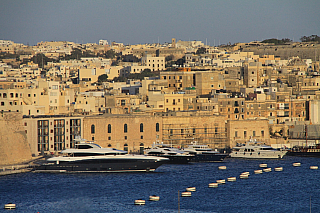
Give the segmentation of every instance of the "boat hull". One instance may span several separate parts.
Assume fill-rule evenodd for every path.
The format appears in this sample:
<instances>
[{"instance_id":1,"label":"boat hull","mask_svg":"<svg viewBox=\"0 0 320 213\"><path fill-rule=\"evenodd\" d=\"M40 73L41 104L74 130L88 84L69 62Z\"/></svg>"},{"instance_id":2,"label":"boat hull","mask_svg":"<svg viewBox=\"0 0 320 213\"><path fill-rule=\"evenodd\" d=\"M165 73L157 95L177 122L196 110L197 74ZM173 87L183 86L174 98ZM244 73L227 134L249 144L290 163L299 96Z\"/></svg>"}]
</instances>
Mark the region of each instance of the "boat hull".
<instances>
[{"instance_id":1,"label":"boat hull","mask_svg":"<svg viewBox=\"0 0 320 213\"><path fill-rule=\"evenodd\" d=\"M290 151L286 154L289 156L293 156L306 157L320 157L320 152L306 152L294 151Z\"/></svg>"},{"instance_id":2,"label":"boat hull","mask_svg":"<svg viewBox=\"0 0 320 213\"><path fill-rule=\"evenodd\" d=\"M229 155L227 154L196 154L194 158L191 159L191 162L221 162Z\"/></svg>"},{"instance_id":3,"label":"boat hull","mask_svg":"<svg viewBox=\"0 0 320 213\"><path fill-rule=\"evenodd\" d=\"M155 156L167 158L170 160L165 162L167 164L187 164L192 161L195 157L195 156L178 155L171 155L155 154L151 154L147 156Z\"/></svg>"},{"instance_id":4,"label":"boat hull","mask_svg":"<svg viewBox=\"0 0 320 213\"><path fill-rule=\"evenodd\" d=\"M148 172L152 172L168 160L163 160L159 161L151 160L152 159L146 160L124 160L126 161L118 160L103 160L89 160L69 162L65 162L61 161L57 164L58 163L46 163L35 168L33 172L62 172L60 173L66 172L70 173L87 172Z\"/></svg>"},{"instance_id":5,"label":"boat hull","mask_svg":"<svg viewBox=\"0 0 320 213\"><path fill-rule=\"evenodd\" d=\"M230 157L235 158L240 158L257 159L280 159L284 157L285 154L286 156L286 152L279 151L276 151L272 152L264 152L256 153L258 152L250 153L238 152L234 152L230 153Z\"/></svg>"}]
</instances>

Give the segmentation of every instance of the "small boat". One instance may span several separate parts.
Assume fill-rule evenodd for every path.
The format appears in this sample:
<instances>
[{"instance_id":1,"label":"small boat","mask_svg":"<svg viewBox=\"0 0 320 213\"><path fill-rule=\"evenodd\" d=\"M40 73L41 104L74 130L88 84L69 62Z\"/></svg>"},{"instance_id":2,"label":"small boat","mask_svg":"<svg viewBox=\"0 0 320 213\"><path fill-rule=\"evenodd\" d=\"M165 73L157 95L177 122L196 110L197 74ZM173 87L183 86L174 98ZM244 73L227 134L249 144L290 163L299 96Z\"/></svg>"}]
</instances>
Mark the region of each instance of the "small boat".
<instances>
[{"instance_id":1,"label":"small boat","mask_svg":"<svg viewBox=\"0 0 320 213\"><path fill-rule=\"evenodd\" d=\"M260 143L262 142L258 142L255 140L250 140L244 144L237 144L237 146L232 148L232 152L230 153L230 157L235 158L241 158L260 159L281 159L288 152L285 150L279 150L275 149L270 146Z\"/></svg>"},{"instance_id":2,"label":"small boat","mask_svg":"<svg viewBox=\"0 0 320 213\"><path fill-rule=\"evenodd\" d=\"M318 166L310 166L310 169L315 170L319 169L318 168Z\"/></svg>"},{"instance_id":3,"label":"small boat","mask_svg":"<svg viewBox=\"0 0 320 213\"><path fill-rule=\"evenodd\" d=\"M259 167L262 168L266 168L267 166L267 164L260 164Z\"/></svg>"},{"instance_id":4,"label":"small boat","mask_svg":"<svg viewBox=\"0 0 320 213\"><path fill-rule=\"evenodd\" d=\"M149 200L152 201L159 201L160 199L160 197L155 195L151 195L153 196L149 196Z\"/></svg>"}]
</instances>

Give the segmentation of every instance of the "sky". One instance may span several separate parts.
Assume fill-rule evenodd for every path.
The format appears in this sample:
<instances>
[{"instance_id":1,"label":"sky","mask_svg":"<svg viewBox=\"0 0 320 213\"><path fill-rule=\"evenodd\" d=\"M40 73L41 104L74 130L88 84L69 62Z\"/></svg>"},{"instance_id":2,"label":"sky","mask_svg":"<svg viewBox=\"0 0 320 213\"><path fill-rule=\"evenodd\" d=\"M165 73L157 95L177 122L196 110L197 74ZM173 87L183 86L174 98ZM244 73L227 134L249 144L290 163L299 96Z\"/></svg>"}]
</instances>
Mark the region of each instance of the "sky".
<instances>
[{"instance_id":1,"label":"sky","mask_svg":"<svg viewBox=\"0 0 320 213\"><path fill-rule=\"evenodd\" d=\"M185 41L199 40L211 46L221 44L256 41L272 38L288 38L294 41L300 41L301 36L320 35L320 0L195 0L0 0L0 40L8 40L33 46L42 41L70 41L78 43L98 43L100 39L127 44L162 43L171 43L172 38Z\"/></svg>"}]
</instances>

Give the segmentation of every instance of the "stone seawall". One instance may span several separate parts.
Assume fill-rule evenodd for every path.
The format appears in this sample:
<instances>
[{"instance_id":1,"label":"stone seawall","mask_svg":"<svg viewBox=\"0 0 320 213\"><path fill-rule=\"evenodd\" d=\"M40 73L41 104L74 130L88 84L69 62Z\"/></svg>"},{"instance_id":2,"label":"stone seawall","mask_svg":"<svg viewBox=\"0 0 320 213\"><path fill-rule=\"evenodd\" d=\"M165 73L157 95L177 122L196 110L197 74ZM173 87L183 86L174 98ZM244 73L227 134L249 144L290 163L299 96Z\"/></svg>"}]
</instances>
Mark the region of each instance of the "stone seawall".
<instances>
[{"instance_id":1,"label":"stone seawall","mask_svg":"<svg viewBox=\"0 0 320 213\"><path fill-rule=\"evenodd\" d=\"M0 115L0 165L8 165L19 164L31 160L32 158L30 147L27 141L27 137L23 125L22 114L17 112L1 112Z\"/></svg>"}]
</instances>

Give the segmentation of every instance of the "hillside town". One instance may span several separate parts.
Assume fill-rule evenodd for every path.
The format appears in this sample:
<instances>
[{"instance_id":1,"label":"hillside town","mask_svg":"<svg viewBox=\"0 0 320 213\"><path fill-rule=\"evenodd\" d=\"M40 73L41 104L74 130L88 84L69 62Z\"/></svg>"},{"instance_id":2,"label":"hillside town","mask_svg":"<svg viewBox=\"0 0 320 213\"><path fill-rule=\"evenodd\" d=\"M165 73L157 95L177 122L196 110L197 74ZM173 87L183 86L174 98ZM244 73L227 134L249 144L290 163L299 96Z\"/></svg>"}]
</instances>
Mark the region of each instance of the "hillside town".
<instances>
[{"instance_id":1,"label":"hillside town","mask_svg":"<svg viewBox=\"0 0 320 213\"><path fill-rule=\"evenodd\" d=\"M256 41L216 46L211 46L201 41L183 41L173 38L171 43L136 44L132 45L102 40L97 43L80 44L64 41L39 42L35 47L0 39L0 81L1 141L0 148L5 151L0 158L3 164L17 163L35 157L55 153L67 148L74 148L77 135L105 147L112 147L134 153L141 153L155 142L163 142L180 148L195 141L206 144L215 149L227 151L238 143L243 143L253 138L276 148L318 143L320 127L320 70L319 66L320 52L320 44L315 41L294 42L288 41L279 44Z\"/></svg>"}]
</instances>

